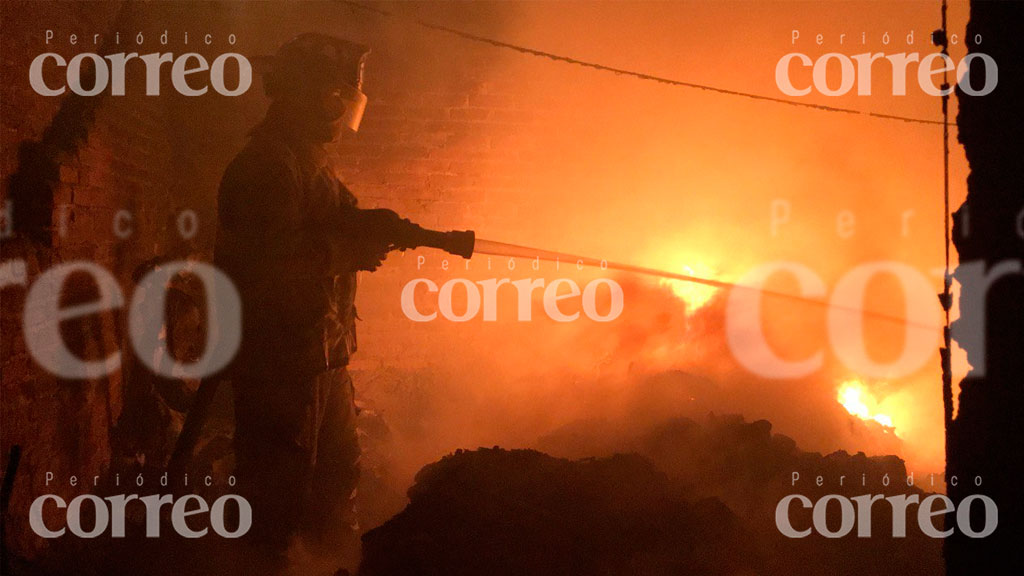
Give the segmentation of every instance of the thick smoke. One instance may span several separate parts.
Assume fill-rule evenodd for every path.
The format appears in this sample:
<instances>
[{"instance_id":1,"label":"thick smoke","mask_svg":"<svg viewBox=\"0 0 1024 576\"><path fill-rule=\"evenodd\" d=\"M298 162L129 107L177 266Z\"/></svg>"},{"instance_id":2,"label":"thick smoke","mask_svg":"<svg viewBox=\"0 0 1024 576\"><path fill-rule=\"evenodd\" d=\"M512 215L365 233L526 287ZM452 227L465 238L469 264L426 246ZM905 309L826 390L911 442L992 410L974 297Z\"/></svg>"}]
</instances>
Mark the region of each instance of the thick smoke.
<instances>
[{"instance_id":1,"label":"thick smoke","mask_svg":"<svg viewBox=\"0 0 1024 576\"><path fill-rule=\"evenodd\" d=\"M940 156L921 153L934 147L935 135L925 128L762 103L624 78L473 43L392 21L381 30L378 66L397 66L444 89L459 86L467 70L484 63L486 72L473 79L529 108L528 124L480 123L449 141L451 151L471 159L494 152L494 143L512 138L520 172L509 182L496 177L502 163L488 156L496 168L464 211L458 199L427 206L423 217L443 227L471 227L487 238L680 271L685 264L735 281L755 265L786 259L809 266L830 287L856 264L894 258L929 274L941 261ZM488 445L530 446L538 436L574 420L610 418L641 422L673 414L740 413L750 419L765 418L808 450L900 454L915 471L930 472L942 469L938 356L909 377L865 384L892 414L898 436L848 414L835 400L839 383L860 376L841 366L829 349L823 309L768 300L762 324L770 342L791 360L824 349L826 368L799 381L761 380L737 365L723 335L725 297L692 312L668 290L645 278L615 276L627 290L624 315L607 326L585 321L559 325L545 320L538 302L532 322L516 322L514 295L502 300L498 322L415 324L402 317L397 305L399 287L410 279L573 278L582 283L598 274L543 266L532 272L524 260L510 273L504 260L475 257L468 272L459 263L442 272L438 255L425 252L426 264L418 270L414 253L391 258L392 274L364 278L360 309L369 332L361 341L364 351L395 350L394 358L358 367L358 393L393 427L402 478L451 449ZM811 40L796 47L817 56L812 35L849 33L834 17L808 6L681 3L668 5L481 5L463 13L416 14L487 35L610 65L771 95L776 57L793 50L792 28ZM914 49L924 51L933 13L909 5L863 10L851 2L848 21L866 32L868 50L888 50L879 39L895 22L918 33ZM882 77L872 97L820 98L825 103L925 117L934 116L933 102L919 94L891 97ZM894 359L903 343L902 327L873 323L867 326L868 350L880 361ZM870 285L864 307L900 317L905 299L892 279L881 278ZM789 205L789 220L772 232L771 209L776 200ZM837 234L837 216L848 209L856 220L852 238ZM794 293L797 285L780 278L771 288ZM381 318L399 318L381 329ZM913 212L904 231L903 214Z\"/></svg>"}]
</instances>

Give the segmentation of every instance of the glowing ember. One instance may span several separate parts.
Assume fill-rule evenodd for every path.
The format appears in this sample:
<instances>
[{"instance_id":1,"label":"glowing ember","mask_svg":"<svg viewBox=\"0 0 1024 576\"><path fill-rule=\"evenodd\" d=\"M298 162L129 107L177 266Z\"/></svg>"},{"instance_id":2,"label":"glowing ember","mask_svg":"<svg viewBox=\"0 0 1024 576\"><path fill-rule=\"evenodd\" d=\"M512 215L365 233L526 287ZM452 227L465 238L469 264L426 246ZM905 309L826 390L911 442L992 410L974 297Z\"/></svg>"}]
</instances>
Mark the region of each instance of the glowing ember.
<instances>
[{"instance_id":1,"label":"glowing ember","mask_svg":"<svg viewBox=\"0 0 1024 576\"><path fill-rule=\"evenodd\" d=\"M878 402L859 379L842 382L839 388L837 400L851 414L863 420L871 420L889 429L895 429L893 421L889 415L878 413Z\"/></svg>"},{"instance_id":2,"label":"glowing ember","mask_svg":"<svg viewBox=\"0 0 1024 576\"><path fill-rule=\"evenodd\" d=\"M707 304L713 297L718 288L710 286L679 280L663 278L658 281L660 285L671 287L675 295L686 303L688 310L693 311ZM706 278L718 278L717 272L709 266L702 264L696 264L695 266L683 265L682 270L683 274Z\"/></svg>"}]
</instances>

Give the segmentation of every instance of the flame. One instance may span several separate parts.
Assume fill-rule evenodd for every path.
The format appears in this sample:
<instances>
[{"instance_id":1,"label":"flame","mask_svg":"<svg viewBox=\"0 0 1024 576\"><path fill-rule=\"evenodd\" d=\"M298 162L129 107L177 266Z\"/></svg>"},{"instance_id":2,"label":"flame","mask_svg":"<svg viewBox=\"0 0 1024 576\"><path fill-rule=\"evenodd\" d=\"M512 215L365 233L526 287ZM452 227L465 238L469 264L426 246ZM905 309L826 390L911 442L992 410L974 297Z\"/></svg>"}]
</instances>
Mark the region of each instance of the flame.
<instances>
[{"instance_id":1,"label":"flame","mask_svg":"<svg viewBox=\"0 0 1024 576\"><path fill-rule=\"evenodd\" d=\"M677 297L684 301L689 311L694 311L707 304L713 297L718 288L701 284L666 278L659 279L659 285L669 286ZM705 264L699 263L693 266L687 265L682 266L682 274L705 278L718 278L717 271Z\"/></svg>"},{"instance_id":2,"label":"flame","mask_svg":"<svg viewBox=\"0 0 1024 576\"><path fill-rule=\"evenodd\" d=\"M879 403L861 381L854 379L840 383L837 400L849 413L863 420L873 421L895 433L895 427L893 419L889 415L877 412Z\"/></svg>"}]
</instances>

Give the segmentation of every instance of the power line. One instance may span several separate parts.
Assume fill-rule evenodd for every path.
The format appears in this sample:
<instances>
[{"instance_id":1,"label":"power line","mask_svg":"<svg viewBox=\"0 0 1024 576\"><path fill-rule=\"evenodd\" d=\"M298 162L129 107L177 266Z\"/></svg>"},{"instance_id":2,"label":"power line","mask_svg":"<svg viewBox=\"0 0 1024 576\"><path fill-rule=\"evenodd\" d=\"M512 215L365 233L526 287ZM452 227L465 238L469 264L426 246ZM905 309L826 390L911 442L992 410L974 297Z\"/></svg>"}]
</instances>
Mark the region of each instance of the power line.
<instances>
[{"instance_id":1,"label":"power line","mask_svg":"<svg viewBox=\"0 0 1024 576\"><path fill-rule=\"evenodd\" d=\"M729 95L828 112L842 113L919 124L949 126L948 121L923 119L861 110L816 104L723 88L691 82L683 81L577 59L486 37L404 15L400 15L385 9L349 0L339 0L341 3L357 9L375 13L384 17L408 21L424 28L449 34L461 38L495 47L513 50L520 53L546 58L551 60L667 85L692 88L719 94Z\"/></svg>"}]
</instances>

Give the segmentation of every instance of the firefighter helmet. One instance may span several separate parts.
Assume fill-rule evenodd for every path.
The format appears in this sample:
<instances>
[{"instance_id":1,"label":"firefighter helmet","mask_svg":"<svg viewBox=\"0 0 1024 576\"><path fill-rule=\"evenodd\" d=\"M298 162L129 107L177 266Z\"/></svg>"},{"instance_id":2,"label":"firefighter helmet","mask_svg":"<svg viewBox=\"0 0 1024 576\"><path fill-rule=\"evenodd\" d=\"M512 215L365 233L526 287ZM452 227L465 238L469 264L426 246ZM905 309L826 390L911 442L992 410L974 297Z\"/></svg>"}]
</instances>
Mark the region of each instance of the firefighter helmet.
<instances>
[{"instance_id":1,"label":"firefighter helmet","mask_svg":"<svg viewBox=\"0 0 1024 576\"><path fill-rule=\"evenodd\" d=\"M290 94L305 93L311 88L328 88L340 91L340 95L345 102L343 121L351 130L357 131L368 99L362 91L364 63L370 49L364 45L320 33L306 33L298 36L283 45L274 57L270 69L264 76L264 87L268 96L275 99Z\"/></svg>"}]
</instances>

